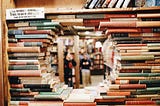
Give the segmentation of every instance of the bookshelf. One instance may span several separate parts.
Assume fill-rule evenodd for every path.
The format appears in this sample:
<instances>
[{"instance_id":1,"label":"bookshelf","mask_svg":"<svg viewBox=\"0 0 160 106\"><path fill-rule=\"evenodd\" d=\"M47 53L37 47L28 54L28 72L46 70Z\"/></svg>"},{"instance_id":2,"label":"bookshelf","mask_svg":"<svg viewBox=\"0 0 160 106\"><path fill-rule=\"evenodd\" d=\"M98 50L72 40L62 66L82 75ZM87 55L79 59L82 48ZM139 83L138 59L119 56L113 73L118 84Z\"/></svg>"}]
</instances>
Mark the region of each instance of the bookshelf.
<instances>
[{"instance_id":1,"label":"bookshelf","mask_svg":"<svg viewBox=\"0 0 160 106\"><path fill-rule=\"evenodd\" d=\"M122 8L118 9L114 8L108 9L110 8L102 9L82 9L83 6L86 0L62 0L64 1L58 0L34 0L30 1L26 0L1 0L0 3L2 8L0 11L0 19L2 23L0 24L1 26L0 32L1 40L0 47L2 47L0 50L1 51L0 60L0 70L4 70L0 72L0 87L2 88L0 94L0 105L3 106L4 104L7 104L8 99L8 95L7 90L8 92L8 86L6 85L7 81L7 77L6 79L7 73L7 67L6 65L8 64L6 58L7 60L7 54L6 56L7 50L6 51L7 46L6 41L7 40L6 35L7 37L7 29L5 23L6 22L5 17L5 10L9 8L15 8L40 7L45 7L45 14L48 15L57 15L78 14L82 14L87 13L85 14L104 13L143 13L147 13L152 11L154 12L158 12L160 11L160 7L146 7L134 8L136 7L130 8ZM60 78L62 82L63 80L63 71L61 75L60 73ZM59 64L63 64L60 60ZM63 70L63 66L59 69ZM78 71L76 75L80 74L78 73ZM61 42L59 45L62 45ZM76 41L78 40L76 37ZM63 58L59 58L59 60L61 59ZM78 57L76 60L78 61ZM1 64L4 63L6 64ZM4 86L5 83L5 88ZM63 46L59 46L61 47ZM58 49L60 50L62 49ZM61 52L63 51L59 51ZM62 57L62 54L61 55ZM77 80L78 82L78 79ZM5 103L4 102L5 100Z\"/></svg>"}]
</instances>

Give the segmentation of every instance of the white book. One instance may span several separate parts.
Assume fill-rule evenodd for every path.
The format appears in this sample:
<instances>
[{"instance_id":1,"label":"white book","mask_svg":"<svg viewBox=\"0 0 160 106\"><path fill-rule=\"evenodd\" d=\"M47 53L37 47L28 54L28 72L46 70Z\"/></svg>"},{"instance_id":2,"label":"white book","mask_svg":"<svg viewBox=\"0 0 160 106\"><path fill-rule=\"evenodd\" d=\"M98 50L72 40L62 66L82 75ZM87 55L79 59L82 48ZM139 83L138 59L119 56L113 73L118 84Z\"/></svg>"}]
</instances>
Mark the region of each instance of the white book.
<instances>
[{"instance_id":1,"label":"white book","mask_svg":"<svg viewBox=\"0 0 160 106\"><path fill-rule=\"evenodd\" d=\"M122 8L127 8L130 2L130 0L125 0L122 6Z\"/></svg>"},{"instance_id":2,"label":"white book","mask_svg":"<svg viewBox=\"0 0 160 106\"><path fill-rule=\"evenodd\" d=\"M115 8L120 8L123 3L124 0L118 0L117 4L116 4Z\"/></svg>"},{"instance_id":3,"label":"white book","mask_svg":"<svg viewBox=\"0 0 160 106\"><path fill-rule=\"evenodd\" d=\"M108 8L114 8L112 7L116 4L117 0L111 0L108 6Z\"/></svg>"}]
</instances>

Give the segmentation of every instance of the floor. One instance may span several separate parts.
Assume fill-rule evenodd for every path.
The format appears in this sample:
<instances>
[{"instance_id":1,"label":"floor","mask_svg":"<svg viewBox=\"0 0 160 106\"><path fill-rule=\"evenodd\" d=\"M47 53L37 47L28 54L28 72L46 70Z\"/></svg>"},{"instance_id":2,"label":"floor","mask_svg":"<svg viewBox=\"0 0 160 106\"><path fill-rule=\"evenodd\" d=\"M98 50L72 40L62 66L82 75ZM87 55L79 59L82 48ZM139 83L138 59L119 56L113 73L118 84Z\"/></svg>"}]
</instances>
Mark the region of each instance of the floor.
<instances>
[{"instance_id":1,"label":"floor","mask_svg":"<svg viewBox=\"0 0 160 106\"><path fill-rule=\"evenodd\" d=\"M91 85L92 86L96 86L101 82L102 82L104 78L103 75L92 75L91 78L91 82L92 80Z\"/></svg>"}]
</instances>

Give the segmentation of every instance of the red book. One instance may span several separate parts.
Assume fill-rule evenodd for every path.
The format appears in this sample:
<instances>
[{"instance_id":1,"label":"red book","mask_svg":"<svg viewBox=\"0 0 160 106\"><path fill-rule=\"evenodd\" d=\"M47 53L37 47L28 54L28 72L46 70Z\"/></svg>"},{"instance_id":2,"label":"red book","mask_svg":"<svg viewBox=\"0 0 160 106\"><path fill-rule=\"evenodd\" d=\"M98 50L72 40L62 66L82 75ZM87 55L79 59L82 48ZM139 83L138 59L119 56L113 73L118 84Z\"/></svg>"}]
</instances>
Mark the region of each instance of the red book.
<instances>
[{"instance_id":1,"label":"red book","mask_svg":"<svg viewBox=\"0 0 160 106\"><path fill-rule=\"evenodd\" d=\"M23 84L11 84L10 87L13 88L23 88Z\"/></svg>"},{"instance_id":2,"label":"red book","mask_svg":"<svg viewBox=\"0 0 160 106\"><path fill-rule=\"evenodd\" d=\"M51 34L54 33L50 30L26 30L25 29L24 34Z\"/></svg>"},{"instance_id":3,"label":"red book","mask_svg":"<svg viewBox=\"0 0 160 106\"><path fill-rule=\"evenodd\" d=\"M145 101L126 101L126 103L124 104L129 105L156 105L155 101L147 100L143 100Z\"/></svg>"},{"instance_id":4,"label":"red book","mask_svg":"<svg viewBox=\"0 0 160 106\"><path fill-rule=\"evenodd\" d=\"M64 101L63 106L96 106L96 102L92 102L90 103L91 102L86 103L88 102L83 103L85 102L65 102Z\"/></svg>"},{"instance_id":5,"label":"red book","mask_svg":"<svg viewBox=\"0 0 160 106\"><path fill-rule=\"evenodd\" d=\"M84 19L83 24L84 22L84 26L89 26L87 27L92 26L99 26L100 22L105 22L109 21L109 18L105 18L107 19Z\"/></svg>"}]
</instances>

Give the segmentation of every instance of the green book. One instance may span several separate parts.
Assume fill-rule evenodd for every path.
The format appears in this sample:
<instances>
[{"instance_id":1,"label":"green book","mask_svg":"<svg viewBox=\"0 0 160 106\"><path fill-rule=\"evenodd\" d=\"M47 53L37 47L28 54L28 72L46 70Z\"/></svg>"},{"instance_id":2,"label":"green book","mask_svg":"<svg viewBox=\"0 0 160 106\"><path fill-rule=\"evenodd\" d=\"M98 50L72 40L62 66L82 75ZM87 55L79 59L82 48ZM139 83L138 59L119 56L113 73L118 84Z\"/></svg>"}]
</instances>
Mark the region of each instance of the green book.
<instances>
[{"instance_id":1,"label":"green book","mask_svg":"<svg viewBox=\"0 0 160 106\"><path fill-rule=\"evenodd\" d=\"M153 77L160 76L160 73L119 73L119 75L117 76L122 77Z\"/></svg>"},{"instance_id":2,"label":"green book","mask_svg":"<svg viewBox=\"0 0 160 106\"><path fill-rule=\"evenodd\" d=\"M160 80L139 80L139 83L142 84L160 84Z\"/></svg>"},{"instance_id":3,"label":"green book","mask_svg":"<svg viewBox=\"0 0 160 106\"><path fill-rule=\"evenodd\" d=\"M11 70L39 70L40 69L39 65L9 65L8 69Z\"/></svg>"},{"instance_id":4,"label":"green book","mask_svg":"<svg viewBox=\"0 0 160 106\"><path fill-rule=\"evenodd\" d=\"M42 26L44 27L40 26L37 26L37 30L49 30L58 31L58 29L54 26L44 26L46 27Z\"/></svg>"},{"instance_id":5,"label":"green book","mask_svg":"<svg viewBox=\"0 0 160 106\"><path fill-rule=\"evenodd\" d=\"M41 47L43 46L43 43L41 42L24 42L24 47L33 47L35 46L38 47L36 46Z\"/></svg>"},{"instance_id":6,"label":"green book","mask_svg":"<svg viewBox=\"0 0 160 106\"><path fill-rule=\"evenodd\" d=\"M105 18L105 14L78 14L77 13L76 18L89 19L104 19Z\"/></svg>"},{"instance_id":7,"label":"green book","mask_svg":"<svg viewBox=\"0 0 160 106\"><path fill-rule=\"evenodd\" d=\"M62 100L62 99L61 95L36 95L33 97L37 100Z\"/></svg>"},{"instance_id":8,"label":"green book","mask_svg":"<svg viewBox=\"0 0 160 106\"><path fill-rule=\"evenodd\" d=\"M57 91L53 92L40 92L40 95L60 95L63 91L64 89L63 88L59 88Z\"/></svg>"},{"instance_id":9,"label":"green book","mask_svg":"<svg viewBox=\"0 0 160 106\"><path fill-rule=\"evenodd\" d=\"M30 92L30 89L28 88L10 88L10 92Z\"/></svg>"}]
</instances>

